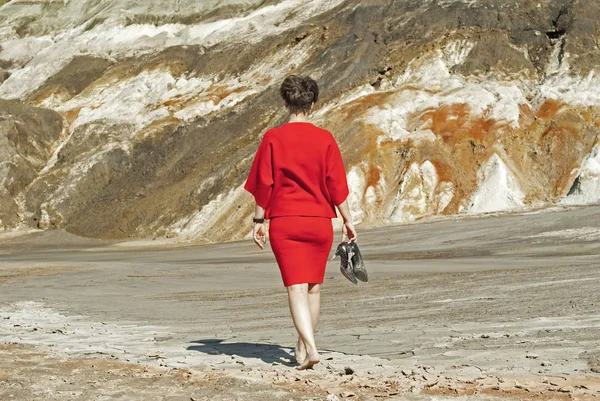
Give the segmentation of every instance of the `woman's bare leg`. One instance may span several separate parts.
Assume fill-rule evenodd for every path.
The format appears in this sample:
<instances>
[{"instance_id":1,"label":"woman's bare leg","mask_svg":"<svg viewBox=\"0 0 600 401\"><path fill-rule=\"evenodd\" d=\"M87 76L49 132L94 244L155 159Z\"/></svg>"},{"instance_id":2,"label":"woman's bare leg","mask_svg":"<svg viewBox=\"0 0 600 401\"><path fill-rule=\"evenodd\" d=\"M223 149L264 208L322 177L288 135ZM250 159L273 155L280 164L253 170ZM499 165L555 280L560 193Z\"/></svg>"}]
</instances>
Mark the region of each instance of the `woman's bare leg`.
<instances>
[{"instance_id":1,"label":"woman's bare leg","mask_svg":"<svg viewBox=\"0 0 600 401\"><path fill-rule=\"evenodd\" d=\"M309 368L316 364L321 360L316 347L313 330L313 321L308 299L308 284L297 284L287 287L290 310L294 324L302 341L306 347L306 352L307 356L297 369L301 370Z\"/></svg>"},{"instance_id":2,"label":"woman's bare leg","mask_svg":"<svg viewBox=\"0 0 600 401\"><path fill-rule=\"evenodd\" d=\"M311 317L312 322L313 332L316 330L320 315L320 290L321 284L309 284L308 289L308 300Z\"/></svg>"},{"instance_id":3,"label":"woman's bare leg","mask_svg":"<svg viewBox=\"0 0 600 401\"><path fill-rule=\"evenodd\" d=\"M320 284L308 284L308 301L311 317L313 332L315 331L319 320L320 314ZM301 364L306 357L306 347L299 335L297 342L295 350L295 357L297 362Z\"/></svg>"}]
</instances>

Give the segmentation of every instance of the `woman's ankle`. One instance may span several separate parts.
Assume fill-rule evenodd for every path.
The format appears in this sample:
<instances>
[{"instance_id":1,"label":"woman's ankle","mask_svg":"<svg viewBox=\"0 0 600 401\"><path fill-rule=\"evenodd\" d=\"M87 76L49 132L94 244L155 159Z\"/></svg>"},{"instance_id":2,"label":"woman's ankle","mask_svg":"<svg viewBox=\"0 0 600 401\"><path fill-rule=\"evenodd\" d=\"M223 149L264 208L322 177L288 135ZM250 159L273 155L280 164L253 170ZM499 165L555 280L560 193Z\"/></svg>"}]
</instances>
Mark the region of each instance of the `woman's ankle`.
<instances>
[{"instance_id":1,"label":"woman's ankle","mask_svg":"<svg viewBox=\"0 0 600 401\"><path fill-rule=\"evenodd\" d=\"M309 355L319 355L319 353L316 347L308 347L307 345L306 350L306 354Z\"/></svg>"}]
</instances>

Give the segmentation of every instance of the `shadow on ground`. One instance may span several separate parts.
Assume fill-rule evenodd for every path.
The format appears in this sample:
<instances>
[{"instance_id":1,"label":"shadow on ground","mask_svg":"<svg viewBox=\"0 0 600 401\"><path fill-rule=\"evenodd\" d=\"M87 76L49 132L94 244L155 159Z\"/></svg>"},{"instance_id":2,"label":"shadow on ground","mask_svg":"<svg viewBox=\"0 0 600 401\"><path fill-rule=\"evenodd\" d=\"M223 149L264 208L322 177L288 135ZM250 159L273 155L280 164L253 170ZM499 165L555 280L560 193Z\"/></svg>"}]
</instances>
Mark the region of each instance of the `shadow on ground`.
<instances>
[{"instance_id":1,"label":"shadow on ground","mask_svg":"<svg viewBox=\"0 0 600 401\"><path fill-rule=\"evenodd\" d=\"M201 340L191 341L192 345L187 348L189 350L202 352L207 354L216 355L222 354L247 358L256 358L260 359L266 363L276 363L288 366L294 366L295 364L290 353L280 346L273 344L245 343L246 342L228 343L224 343L222 339L205 339Z\"/></svg>"}]
</instances>

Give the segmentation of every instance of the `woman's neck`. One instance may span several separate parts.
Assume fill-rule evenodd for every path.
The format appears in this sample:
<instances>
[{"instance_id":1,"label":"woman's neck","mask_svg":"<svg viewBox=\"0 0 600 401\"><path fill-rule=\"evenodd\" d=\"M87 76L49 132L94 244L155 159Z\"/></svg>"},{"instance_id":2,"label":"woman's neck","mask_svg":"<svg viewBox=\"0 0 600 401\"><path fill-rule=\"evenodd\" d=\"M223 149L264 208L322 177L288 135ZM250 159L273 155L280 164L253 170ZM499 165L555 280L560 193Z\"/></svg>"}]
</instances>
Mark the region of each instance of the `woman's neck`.
<instances>
[{"instance_id":1,"label":"woman's neck","mask_svg":"<svg viewBox=\"0 0 600 401\"><path fill-rule=\"evenodd\" d=\"M304 113L301 113L297 114L293 113L290 115L289 122L308 122L308 118L307 117Z\"/></svg>"}]
</instances>

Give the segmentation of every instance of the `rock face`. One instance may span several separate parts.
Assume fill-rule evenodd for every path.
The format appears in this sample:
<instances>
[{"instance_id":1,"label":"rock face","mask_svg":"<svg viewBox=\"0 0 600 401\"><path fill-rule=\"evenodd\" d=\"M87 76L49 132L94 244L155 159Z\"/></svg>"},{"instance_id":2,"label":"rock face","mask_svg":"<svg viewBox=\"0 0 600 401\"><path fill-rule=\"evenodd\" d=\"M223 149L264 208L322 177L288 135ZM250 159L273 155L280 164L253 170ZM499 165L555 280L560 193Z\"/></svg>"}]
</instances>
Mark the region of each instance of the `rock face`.
<instances>
[{"instance_id":1,"label":"rock face","mask_svg":"<svg viewBox=\"0 0 600 401\"><path fill-rule=\"evenodd\" d=\"M479 0L375 1L309 0L155 1L124 0L12 1L0 6L0 98L0 155L0 227L10 229L22 226L61 227L80 235L105 238L150 237L177 233L182 239L229 240L247 235L253 202L242 186L257 146L265 130L286 120L277 89L282 79L289 73L311 74L321 85L322 98L312 117L315 123L333 132L341 146L351 185L350 203L357 220L366 223L404 222L439 214L492 212L522 207L599 201L597 135L600 128L600 78L595 69L600 60L600 4L594 0Z\"/></svg>"},{"instance_id":2,"label":"rock face","mask_svg":"<svg viewBox=\"0 0 600 401\"><path fill-rule=\"evenodd\" d=\"M9 228L19 225L23 220L26 213L26 209L23 204L23 195L40 174L45 172L54 149L59 145L63 128L61 116L55 112L26 105L16 101L0 100L0 227Z\"/></svg>"}]
</instances>

